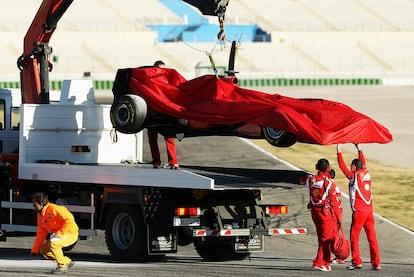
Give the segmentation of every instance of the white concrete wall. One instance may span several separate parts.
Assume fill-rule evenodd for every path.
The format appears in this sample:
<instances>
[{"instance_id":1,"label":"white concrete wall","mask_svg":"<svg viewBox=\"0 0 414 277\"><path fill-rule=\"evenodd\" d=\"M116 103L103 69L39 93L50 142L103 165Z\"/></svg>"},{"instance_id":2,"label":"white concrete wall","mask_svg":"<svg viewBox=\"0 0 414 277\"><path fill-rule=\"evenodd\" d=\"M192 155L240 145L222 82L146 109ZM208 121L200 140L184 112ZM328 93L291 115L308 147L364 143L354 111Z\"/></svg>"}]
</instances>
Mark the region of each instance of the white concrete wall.
<instances>
[{"instance_id":1,"label":"white concrete wall","mask_svg":"<svg viewBox=\"0 0 414 277\"><path fill-rule=\"evenodd\" d=\"M240 72L239 77L270 77L292 75L309 76L321 74L358 74L374 76L405 76L414 74L414 1L402 0L328 0L273 1L267 0L231 0L227 11L226 22L257 23L271 31L273 43L245 43L241 33L240 46L236 61L236 70ZM146 23L179 23L179 18L155 0L138 1L134 0L122 0L115 2L108 0L83 0L74 2L58 24L58 29L49 42L53 49L52 59L58 59L49 78L57 80L83 77L83 72L90 72L93 79L111 79L118 68L148 65L159 59L164 60L169 67L175 68L188 77L194 76L196 64L209 65L210 61L206 53L211 53L217 66L227 66L230 47L230 41L223 44L213 41L209 43L156 43L157 34L144 28ZM0 19L0 59L2 63L0 70L0 81L18 81L19 77L16 61L22 51L24 35L40 4L40 0L21 0L7 5ZM218 19L210 17L214 21Z\"/></svg>"}]
</instances>

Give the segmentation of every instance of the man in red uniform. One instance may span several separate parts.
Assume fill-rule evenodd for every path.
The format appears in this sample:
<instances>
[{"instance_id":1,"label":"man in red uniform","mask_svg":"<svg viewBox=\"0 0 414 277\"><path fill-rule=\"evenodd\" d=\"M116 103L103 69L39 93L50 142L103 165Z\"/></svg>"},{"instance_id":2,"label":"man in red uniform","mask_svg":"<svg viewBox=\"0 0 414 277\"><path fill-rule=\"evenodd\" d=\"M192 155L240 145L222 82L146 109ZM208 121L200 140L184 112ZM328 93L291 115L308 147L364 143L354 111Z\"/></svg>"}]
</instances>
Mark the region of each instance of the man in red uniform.
<instances>
[{"instance_id":1,"label":"man in red uniform","mask_svg":"<svg viewBox=\"0 0 414 277\"><path fill-rule=\"evenodd\" d=\"M336 189L336 195L338 200L340 213L342 215L343 213L341 197L342 196L342 192L339 186L337 186ZM345 260L337 257L336 255L332 261L333 264L345 264ZM331 179L335 179L336 173L334 169L332 169L328 172L331 178Z\"/></svg>"},{"instance_id":2,"label":"man in red uniform","mask_svg":"<svg viewBox=\"0 0 414 277\"><path fill-rule=\"evenodd\" d=\"M70 258L64 255L62 248L73 245L78 239L78 231L79 229L72 214L68 211L66 207L50 203L49 203L47 195L40 192L31 195L34 209L37 211L37 231L35 241L30 253L35 256L39 253L45 257L45 258L57 263L57 268L51 271L54 274L66 273L69 268L73 267L74 263ZM48 239L46 237L50 235Z\"/></svg>"},{"instance_id":3,"label":"man in red uniform","mask_svg":"<svg viewBox=\"0 0 414 277\"><path fill-rule=\"evenodd\" d=\"M342 221L342 216L340 208L340 190L331 177L329 173L331 169L327 159L319 159L316 165L317 174L313 175L308 175L301 179L301 183L307 184L310 198L309 205L311 212L312 219L315 225L318 238L318 250L316 258L313 261L313 268L323 271L331 271L331 246L333 242L333 239L337 232L337 227Z\"/></svg>"},{"instance_id":4,"label":"man in red uniform","mask_svg":"<svg viewBox=\"0 0 414 277\"><path fill-rule=\"evenodd\" d=\"M160 153L158 143L158 132L151 130L147 130L148 139L150 147L152 158L152 164L154 168L160 168L161 162ZM179 170L178 159L177 160L175 139L172 137L164 137L166 145L167 154L168 160L168 165L170 169ZM154 67L158 67L160 68L165 67L165 63L160 60L154 63Z\"/></svg>"},{"instance_id":5,"label":"man in red uniform","mask_svg":"<svg viewBox=\"0 0 414 277\"><path fill-rule=\"evenodd\" d=\"M352 270L362 268L362 260L360 256L359 239L362 228L365 230L369 245L372 270L381 270L380 261L380 253L374 225L375 223L373 211L372 194L372 188L371 177L365 166L366 162L363 153L358 144L355 145L358 151L358 159L354 159L351 164L351 170L346 167L341 151L340 145L337 145L337 155L338 163L345 176L349 179L349 191L352 214L351 232L350 236L352 259L352 264L346 268Z\"/></svg>"}]
</instances>

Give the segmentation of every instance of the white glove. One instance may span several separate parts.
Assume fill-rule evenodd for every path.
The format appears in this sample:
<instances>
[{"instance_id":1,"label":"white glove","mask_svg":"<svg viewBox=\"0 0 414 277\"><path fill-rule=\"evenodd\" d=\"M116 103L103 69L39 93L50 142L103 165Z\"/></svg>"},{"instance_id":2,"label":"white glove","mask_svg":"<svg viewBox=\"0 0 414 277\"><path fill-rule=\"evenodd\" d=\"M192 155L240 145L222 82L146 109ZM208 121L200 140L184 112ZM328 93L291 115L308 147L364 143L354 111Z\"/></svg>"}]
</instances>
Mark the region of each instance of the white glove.
<instances>
[{"instance_id":1,"label":"white glove","mask_svg":"<svg viewBox=\"0 0 414 277\"><path fill-rule=\"evenodd\" d=\"M50 235L50 240L51 242L55 242L61 240L65 238L65 236L62 237L64 238L61 238L55 235L57 234L53 233Z\"/></svg>"}]
</instances>

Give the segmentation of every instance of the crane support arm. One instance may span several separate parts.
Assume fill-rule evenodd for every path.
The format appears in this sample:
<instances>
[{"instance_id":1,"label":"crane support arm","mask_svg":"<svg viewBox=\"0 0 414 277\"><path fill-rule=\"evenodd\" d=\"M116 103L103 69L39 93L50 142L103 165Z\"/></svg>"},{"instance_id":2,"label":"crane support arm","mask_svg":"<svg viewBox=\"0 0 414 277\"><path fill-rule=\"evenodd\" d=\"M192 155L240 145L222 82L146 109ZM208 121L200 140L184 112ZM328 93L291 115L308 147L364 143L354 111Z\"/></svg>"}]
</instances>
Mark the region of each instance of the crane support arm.
<instances>
[{"instance_id":1,"label":"crane support arm","mask_svg":"<svg viewBox=\"0 0 414 277\"><path fill-rule=\"evenodd\" d=\"M39 8L37 13L32 22L24 38L24 51L17 61L18 67L21 71L21 75L22 103L49 103L49 80L48 73L51 69L51 64L49 61L49 57L52 51L48 43L60 19L74 0L44 0Z\"/></svg>"},{"instance_id":2,"label":"crane support arm","mask_svg":"<svg viewBox=\"0 0 414 277\"><path fill-rule=\"evenodd\" d=\"M49 73L52 69L52 63L48 60L52 53L52 49L49 45L49 41L55 30L60 19L74 0L43 0L24 38L24 49L23 54L17 59L17 65L21 72L20 74L22 95L22 103L39 104L45 104L49 103ZM217 15L220 22L223 22L225 13L229 0L182 0L197 8L205 15Z\"/></svg>"}]
</instances>

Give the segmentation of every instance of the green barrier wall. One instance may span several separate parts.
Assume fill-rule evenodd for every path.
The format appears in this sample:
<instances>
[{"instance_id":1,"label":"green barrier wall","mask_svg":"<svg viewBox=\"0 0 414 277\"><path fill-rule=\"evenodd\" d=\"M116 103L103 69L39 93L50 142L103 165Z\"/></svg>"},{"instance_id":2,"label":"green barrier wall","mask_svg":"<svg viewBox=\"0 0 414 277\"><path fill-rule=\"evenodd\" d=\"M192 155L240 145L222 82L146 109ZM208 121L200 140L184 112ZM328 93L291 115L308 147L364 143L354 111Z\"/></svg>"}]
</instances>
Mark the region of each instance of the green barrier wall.
<instances>
[{"instance_id":1,"label":"green barrier wall","mask_svg":"<svg viewBox=\"0 0 414 277\"><path fill-rule=\"evenodd\" d=\"M332 79L326 78L315 79L305 78L294 78L290 79L284 78L275 78L271 79L239 79L239 85L242 87L263 87L286 86L335 86L358 85L382 85L382 79L361 78L345 79L336 78ZM112 80L93 80L95 90L112 90L113 82ZM20 88L20 82L0 82L0 88ZM50 81L50 90L60 90L62 86L62 81Z\"/></svg>"},{"instance_id":2,"label":"green barrier wall","mask_svg":"<svg viewBox=\"0 0 414 277\"><path fill-rule=\"evenodd\" d=\"M284 78L276 78L274 79L239 79L239 85L243 87L250 87L273 86L335 86L358 85L382 85L382 79L362 78L347 79L333 78L322 78L318 79L302 78L294 78L290 79Z\"/></svg>"},{"instance_id":3,"label":"green barrier wall","mask_svg":"<svg viewBox=\"0 0 414 277\"><path fill-rule=\"evenodd\" d=\"M11 88L13 89L20 88L20 82L0 82L0 88Z\"/></svg>"}]
</instances>

